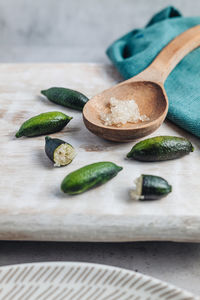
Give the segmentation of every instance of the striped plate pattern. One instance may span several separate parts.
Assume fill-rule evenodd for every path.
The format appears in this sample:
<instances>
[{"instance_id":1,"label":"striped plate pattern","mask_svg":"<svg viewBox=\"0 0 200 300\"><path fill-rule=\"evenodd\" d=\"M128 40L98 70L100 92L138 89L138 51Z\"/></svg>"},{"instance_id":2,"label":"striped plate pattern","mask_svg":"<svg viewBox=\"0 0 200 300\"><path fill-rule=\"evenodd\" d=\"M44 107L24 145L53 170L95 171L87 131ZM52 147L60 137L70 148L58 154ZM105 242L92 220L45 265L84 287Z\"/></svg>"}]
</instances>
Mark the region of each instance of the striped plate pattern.
<instances>
[{"instance_id":1,"label":"striped plate pattern","mask_svg":"<svg viewBox=\"0 0 200 300\"><path fill-rule=\"evenodd\" d=\"M84 263L68 262L54 262L52 263L41 263L17 265L2 267L0 269L0 300L191 300L200 299L187 292L181 290L173 286L150 277L135 272L113 267L102 265Z\"/></svg>"}]
</instances>

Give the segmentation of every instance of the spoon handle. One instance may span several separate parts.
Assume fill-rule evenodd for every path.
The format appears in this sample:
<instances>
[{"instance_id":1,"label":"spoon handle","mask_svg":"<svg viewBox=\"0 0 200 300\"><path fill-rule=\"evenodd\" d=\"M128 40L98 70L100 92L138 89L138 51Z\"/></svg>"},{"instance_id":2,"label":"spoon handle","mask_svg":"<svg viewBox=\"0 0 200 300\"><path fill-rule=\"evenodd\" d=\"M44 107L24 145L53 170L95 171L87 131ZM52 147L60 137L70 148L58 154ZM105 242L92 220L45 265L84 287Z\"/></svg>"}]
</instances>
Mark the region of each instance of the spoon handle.
<instances>
[{"instance_id":1,"label":"spoon handle","mask_svg":"<svg viewBox=\"0 0 200 300\"><path fill-rule=\"evenodd\" d=\"M190 52L196 48L200 46L200 24L191 28L179 35L174 39L164 48L161 51L155 59L147 69L142 72L144 77L145 73L149 77L153 75L153 79L162 83L164 82L170 73L181 60Z\"/></svg>"}]
</instances>

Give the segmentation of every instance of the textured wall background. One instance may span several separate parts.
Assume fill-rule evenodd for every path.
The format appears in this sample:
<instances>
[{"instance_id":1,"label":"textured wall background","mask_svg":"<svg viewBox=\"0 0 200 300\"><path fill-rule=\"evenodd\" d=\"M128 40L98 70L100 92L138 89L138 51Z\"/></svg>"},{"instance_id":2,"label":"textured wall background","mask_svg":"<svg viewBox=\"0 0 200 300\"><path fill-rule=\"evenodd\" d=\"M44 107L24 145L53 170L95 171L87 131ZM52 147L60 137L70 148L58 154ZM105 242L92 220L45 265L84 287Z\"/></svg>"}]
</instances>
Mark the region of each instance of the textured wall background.
<instances>
[{"instance_id":1,"label":"textured wall background","mask_svg":"<svg viewBox=\"0 0 200 300\"><path fill-rule=\"evenodd\" d=\"M180 9L186 16L200 14L200 0L194 0L109 0L24 0L0 0L0 61L12 62L17 61L79 61L87 61L106 62L105 50L111 42L123 34L137 27L144 26L153 14L168 5L173 5Z\"/></svg>"}]
</instances>

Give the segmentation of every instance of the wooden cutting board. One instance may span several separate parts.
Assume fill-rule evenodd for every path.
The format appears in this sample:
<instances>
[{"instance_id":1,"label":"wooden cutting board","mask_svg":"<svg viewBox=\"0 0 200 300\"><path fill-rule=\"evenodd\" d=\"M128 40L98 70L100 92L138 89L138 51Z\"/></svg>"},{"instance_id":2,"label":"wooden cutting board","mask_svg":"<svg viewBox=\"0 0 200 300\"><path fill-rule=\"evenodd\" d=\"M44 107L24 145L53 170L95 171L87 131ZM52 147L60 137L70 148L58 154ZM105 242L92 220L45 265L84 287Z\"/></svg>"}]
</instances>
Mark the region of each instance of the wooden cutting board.
<instances>
[{"instance_id":1,"label":"wooden cutting board","mask_svg":"<svg viewBox=\"0 0 200 300\"><path fill-rule=\"evenodd\" d=\"M128 241L159 240L200 242L200 187L199 183L200 171L200 140L167 121L151 136L164 135L174 135L189 138L194 145L195 151L189 155L177 160L155 163L145 163L125 160L125 156L134 143L119 144L103 140L90 133L84 126L81 113L53 104L40 95L40 90L55 86L61 86L79 90L90 97L122 80L112 66L100 64L0 64L0 71L0 179L0 239L9 240L43 240L66 241ZM15 139L15 134L22 122L39 113L55 110L60 110L74 118L62 132L51 135L65 140L70 143L76 148L77 156L70 165L62 168L54 168L44 152L44 136L32 138ZM112 161L125 168L116 177L104 185L77 196L67 196L60 191L60 184L65 175L78 168L97 161ZM167 197L159 201L145 202L134 202L129 199L129 192L134 180L142 173L164 176L173 187L173 192Z\"/></svg>"}]
</instances>

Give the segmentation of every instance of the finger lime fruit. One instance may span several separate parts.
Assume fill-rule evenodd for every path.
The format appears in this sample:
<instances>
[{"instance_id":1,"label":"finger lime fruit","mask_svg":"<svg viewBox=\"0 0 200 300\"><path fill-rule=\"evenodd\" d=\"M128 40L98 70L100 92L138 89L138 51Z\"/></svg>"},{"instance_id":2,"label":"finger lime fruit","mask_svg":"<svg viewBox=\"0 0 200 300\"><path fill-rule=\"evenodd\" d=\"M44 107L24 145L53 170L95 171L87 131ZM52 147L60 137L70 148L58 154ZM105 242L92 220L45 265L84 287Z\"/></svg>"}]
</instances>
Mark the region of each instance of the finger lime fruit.
<instances>
[{"instance_id":1,"label":"finger lime fruit","mask_svg":"<svg viewBox=\"0 0 200 300\"><path fill-rule=\"evenodd\" d=\"M168 184L168 182L163 178L158 176L142 174L140 177L135 180L136 185L136 189L130 191L130 195L133 200L147 201L150 200L157 200L162 198L169 194L172 190L172 186Z\"/></svg>"},{"instance_id":2,"label":"finger lime fruit","mask_svg":"<svg viewBox=\"0 0 200 300\"><path fill-rule=\"evenodd\" d=\"M136 160L145 161L162 161L174 159L179 158L194 151L193 145L192 145L190 141L184 138L171 136L159 136L157 137L150 138L142 141L133 146L131 150L127 155L128 158L131 158Z\"/></svg>"},{"instance_id":3,"label":"finger lime fruit","mask_svg":"<svg viewBox=\"0 0 200 300\"><path fill-rule=\"evenodd\" d=\"M61 186L61 190L65 193L73 195L74 194L79 194L84 192L92 188L100 185L106 182L118 174L118 172L122 170L123 168L111 162L97 162L83 167L67 175L62 182Z\"/></svg>"},{"instance_id":4,"label":"finger lime fruit","mask_svg":"<svg viewBox=\"0 0 200 300\"><path fill-rule=\"evenodd\" d=\"M49 100L57 104L59 104L63 106L81 111L86 103L89 99L86 96L79 92L71 89L59 87L53 87L46 90L42 90L41 93L46 96Z\"/></svg>"},{"instance_id":5,"label":"finger lime fruit","mask_svg":"<svg viewBox=\"0 0 200 300\"><path fill-rule=\"evenodd\" d=\"M75 150L72 145L71 145L60 139L56 138L52 138L48 136L46 136L45 139L45 150L46 154L49 158L51 160L54 162L54 166L61 167L59 166L64 166L70 164L74 158L76 154Z\"/></svg>"},{"instance_id":6,"label":"finger lime fruit","mask_svg":"<svg viewBox=\"0 0 200 300\"><path fill-rule=\"evenodd\" d=\"M24 136L30 137L57 132L64 128L69 122L69 121L73 118L68 116L63 113L56 111L52 111L54 112L50 112L42 113L38 115L31 118L23 123L20 128L16 135L17 138Z\"/></svg>"}]
</instances>

